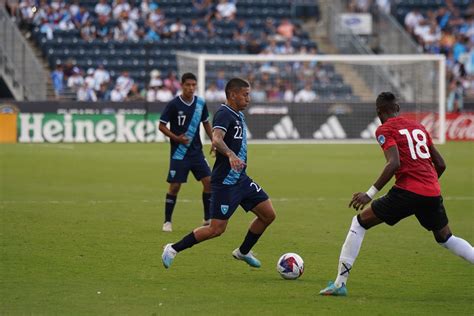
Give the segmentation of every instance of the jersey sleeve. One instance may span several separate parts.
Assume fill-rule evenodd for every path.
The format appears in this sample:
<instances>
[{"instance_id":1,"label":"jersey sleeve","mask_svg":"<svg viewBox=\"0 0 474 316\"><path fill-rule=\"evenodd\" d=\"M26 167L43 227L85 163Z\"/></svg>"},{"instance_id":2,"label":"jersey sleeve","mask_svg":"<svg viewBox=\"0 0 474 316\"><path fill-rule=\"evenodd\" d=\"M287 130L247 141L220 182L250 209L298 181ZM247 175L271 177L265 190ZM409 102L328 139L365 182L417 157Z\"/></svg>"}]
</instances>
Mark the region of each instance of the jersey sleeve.
<instances>
[{"instance_id":1,"label":"jersey sleeve","mask_svg":"<svg viewBox=\"0 0 474 316\"><path fill-rule=\"evenodd\" d=\"M228 115L226 115L226 112L222 111L217 111L214 117L213 122L213 129L215 129L217 128L225 131L226 133L230 123L230 121Z\"/></svg>"},{"instance_id":2,"label":"jersey sleeve","mask_svg":"<svg viewBox=\"0 0 474 316\"><path fill-rule=\"evenodd\" d=\"M201 118L201 122L207 122L209 119L209 114L207 106L207 105L205 102L203 109Z\"/></svg>"},{"instance_id":3,"label":"jersey sleeve","mask_svg":"<svg viewBox=\"0 0 474 316\"><path fill-rule=\"evenodd\" d=\"M377 128L376 133L376 137L377 141L381 147L384 151L393 146L397 144L390 130L382 125Z\"/></svg>"},{"instance_id":4,"label":"jersey sleeve","mask_svg":"<svg viewBox=\"0 0 474 316\"><path fill-rule=\"evenodd\" d=\"M167 124L170 120L171 113L173 108L173 106L172 102L169 102L161 114L160 118L160 122Z\"/></svg>"}]
</instances>

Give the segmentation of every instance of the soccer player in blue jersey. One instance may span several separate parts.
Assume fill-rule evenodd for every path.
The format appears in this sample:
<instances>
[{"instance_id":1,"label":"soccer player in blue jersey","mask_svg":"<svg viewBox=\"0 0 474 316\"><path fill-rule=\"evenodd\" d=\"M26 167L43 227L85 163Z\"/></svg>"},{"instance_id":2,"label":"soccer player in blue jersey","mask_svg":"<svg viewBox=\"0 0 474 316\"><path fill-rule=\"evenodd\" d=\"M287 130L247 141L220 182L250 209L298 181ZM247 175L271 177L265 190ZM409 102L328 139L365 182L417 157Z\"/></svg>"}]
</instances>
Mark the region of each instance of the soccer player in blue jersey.
<instances>
[{"instance_id":1,"label":"soccer player in blue jersey","mask_svg":"<svg viewBox=\"0 0 474 316\"><path fill-rule=\"evenodd\" d=\"M184 73L181 80L182 90L182 94L169 102L161 115L160 120L159 128L161 132L170 138L171 149L170 156L170 166L167 180L169 187L165 202L165 219L162 230L165 232L172 232L172 215L176 202L178 193L182 183L186 183L189 171L193 173L194 177L203 184L203 191L202 198L204 209L204 225L209 225L209 211L211 192L211 188L210 179L211 171L202 151L202 145L200 137L200 124L202 123L207 134L210 139L212 138L212 129L208 120L209 115L205 100L194 95L196 90L197 82L196 76L191 73ZM170 123L170 128L166 127L168 122Z\"/></svg>"},{"instance_id":2,"label":"soccer player in blue jersey","mask_svg":"<svg viewBox=\"0 0 474 316\"><path fill-rule=\"evenodd\" d=\"M211 221L209 226L198 227L177 243L165 245L162 257L162 261L165 268L169 268L177 253L189 248L198 243L221 235L225 230L229 219L240 204L246 212L251 211L257 216L252 222L241 246L232 252L234 258L245 262L252 267L259 268L262 263L252 254L251 250L265 230L273 221L276 215L269 197L259 185L246 175L247 157L247 143L245 118L242 112L248 105L250 100L250 86L248 82L239 78L233 78L226 84L225 91L227 100L226 104L222 104L214 116L212 144L216 151L216 161L213 168L211 179L212 192L211 205Z\"/></svg>"}]
</instances>

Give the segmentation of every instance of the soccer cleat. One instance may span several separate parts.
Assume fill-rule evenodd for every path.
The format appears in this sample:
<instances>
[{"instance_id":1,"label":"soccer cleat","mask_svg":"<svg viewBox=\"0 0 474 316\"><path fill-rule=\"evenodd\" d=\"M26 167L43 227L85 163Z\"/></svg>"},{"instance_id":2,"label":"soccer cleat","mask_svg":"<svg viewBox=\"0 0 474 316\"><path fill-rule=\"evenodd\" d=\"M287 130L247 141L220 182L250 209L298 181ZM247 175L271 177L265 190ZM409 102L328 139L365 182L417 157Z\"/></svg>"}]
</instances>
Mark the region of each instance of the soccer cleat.
<instances>
[{"instance_id":1,"label":"soccer cleat","mask_svg":"<svg viewBox=\"0 0 474 316\"><path fill-rule=\"evenodd\" d=\"M348 292L345 284L344 284L340 287L336 287L336 286L333 281L329 281L328 286L319 292L320 295L329 296L347 296L348 294Z\"/></svg>"},{"instance_id":2,"label":"soccer cleat","mask_svg":"<svg viewBox=\"0 0 474 316\"><path fill-rule=\"evenodd\" d=\"M162 255L162 262L164 266L164 267L168 269L171 265L174 259L177 254L176 250L173 249L171 243L170 243L166 245L165 246Z\"/></svg>"},{"instance_id":3,"label":"soccer cleat","mask_svg":"<svg viewBox=\"0 0 474 316\"><path fill-rule=\"evenodd\" d=\"M162 231L165 232L172 232L172 223L170 222L166 222L163 224Z\"/></svg>"},{"instance_id":4,"label":"soccer cleat","mask_svg":"<svg viewBox=\"0 0 474 316\"><path fill-rule=\"evenodd\" d=\"M261 265L260 261L256 258L254 256L251 250L248 254L244 255L240 252L239 247L232 252L233 257L238 260L242 260L252 267L259 268L261 267Z\"/></svg>"},{"instance_id":5,"label":"soccer cleat","mask_svg":"<svg viewBox=\"0 0 474 316\"><path fill-rule=\"evenodd\" d=\"M211 221L210 219L206 220L203 220L202 226L209 226Z\"/></svg>"}]
</instances>

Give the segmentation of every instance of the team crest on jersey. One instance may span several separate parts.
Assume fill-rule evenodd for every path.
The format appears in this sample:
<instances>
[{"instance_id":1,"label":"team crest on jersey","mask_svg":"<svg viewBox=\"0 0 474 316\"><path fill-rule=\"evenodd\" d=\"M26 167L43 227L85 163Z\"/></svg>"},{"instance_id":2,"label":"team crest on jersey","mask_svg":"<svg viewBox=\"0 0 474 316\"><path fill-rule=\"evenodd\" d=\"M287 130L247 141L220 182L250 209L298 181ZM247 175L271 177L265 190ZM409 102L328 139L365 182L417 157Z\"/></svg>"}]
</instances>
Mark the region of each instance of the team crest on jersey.
<instances>
[{"instance_id":1,"label":"team crest on jersey","mask_svg":"<svg viewBox=\"0 0 474 316\"><path fill-rule=\"evenodd\" d=\"M240 121L238 120L235 121L237 126L241 125L240 124Z\"/></svg>"},{"instance_id":2,"label":"team crest on jersey","mask_svg":"<svg viewBox=\"0 0 474 316\"><path fill-rule=\"evenodd\" d=\"M178 115L183 115L184 112L182 111L178 111Z\"/></svg>"},{"instance_id":3,"label":"team crest on jersey","mask_svg":"<svg viewBox=\"0 0 474 316\"><path fill-rule=\"evenodd\" d=\"M173 179L176 173L176 171L174 170L170 170L170 175Z\"/></svg>"},{"instance_id":4,"label":"team crest on jersey","mask_svg":"<svg viewBox=\"0 0 474 316\"><path fill-rule=\"evenodd\" d=\"M385 143L385 139L384 135L379 135L377 139L380 145L383 145Z\"/></svg>"},{"instance_id":5,"label":"team crest on jersey","mask_svg":"<svg viewBox=\"0 0 474 316\"><path fill-rule=\"evenodd\" d=\"M223 215L224 213L224 215L228 212L229 206L230 205L221 205L221 211Z\"/></svg>"}]
</instances>

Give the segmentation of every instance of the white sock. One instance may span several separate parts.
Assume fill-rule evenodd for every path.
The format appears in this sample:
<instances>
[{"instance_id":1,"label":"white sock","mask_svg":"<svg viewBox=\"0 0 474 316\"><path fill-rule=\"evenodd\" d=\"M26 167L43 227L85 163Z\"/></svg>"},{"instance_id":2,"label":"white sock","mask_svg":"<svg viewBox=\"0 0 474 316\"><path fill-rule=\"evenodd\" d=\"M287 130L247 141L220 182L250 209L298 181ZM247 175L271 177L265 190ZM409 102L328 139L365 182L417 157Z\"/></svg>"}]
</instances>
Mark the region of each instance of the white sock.
<instances>
[{"instance_id":1,"label":"white sock","mask_svg":"<svg viewBox=\"0 0 474 316\"><path fill-rule=\"evenodd\" d=\"M474 248L465 240L456 236L452 235L445 243L440 243L440 245L448 249L453 253L461 257L471 263L474 264Z\"/></svg>"},{"instance_id":2,"label":"white sock","mask_svg":"<svg viewBox=\"0 0 474 316\"><path fill-rule=\"evenodd\" d=\"M342 248L339 261L338 274L334 284L338 287L340 287L347 282L348 277L353 264L358 255L359 251L365 235L366 229L361 226L358 221L356 216L354 216L347 236Z\"/></svg>"}]
</instances>

